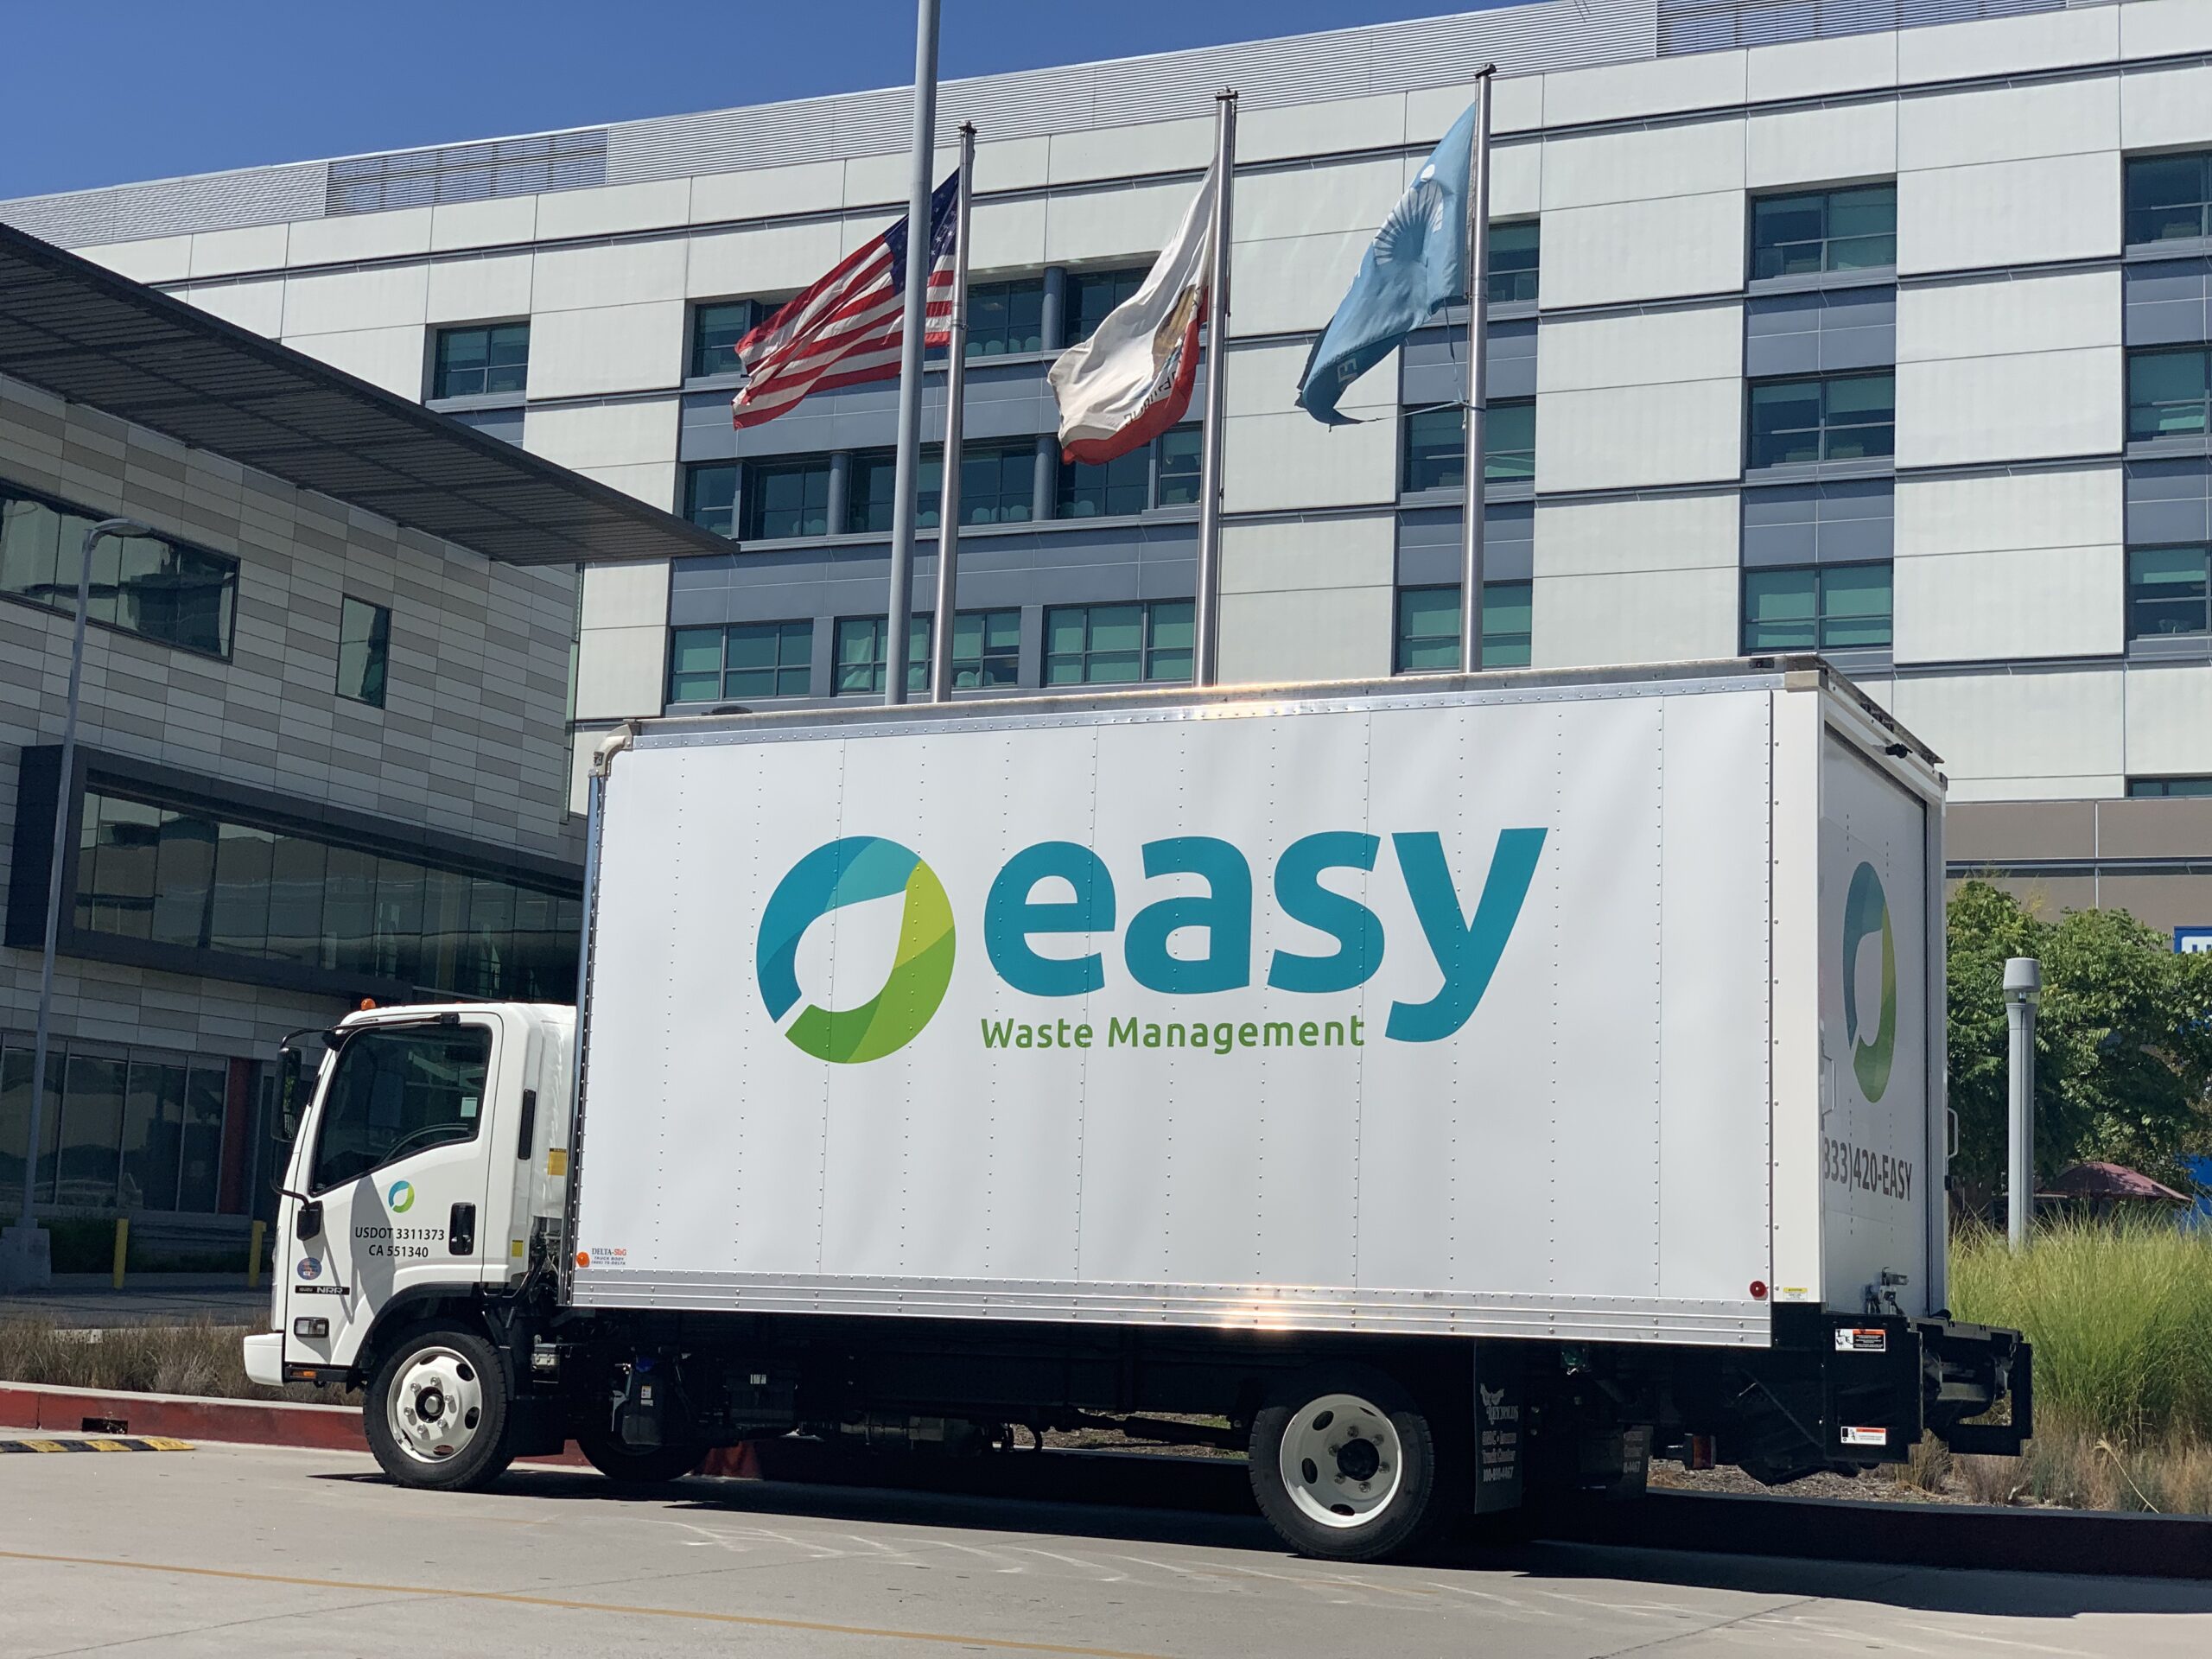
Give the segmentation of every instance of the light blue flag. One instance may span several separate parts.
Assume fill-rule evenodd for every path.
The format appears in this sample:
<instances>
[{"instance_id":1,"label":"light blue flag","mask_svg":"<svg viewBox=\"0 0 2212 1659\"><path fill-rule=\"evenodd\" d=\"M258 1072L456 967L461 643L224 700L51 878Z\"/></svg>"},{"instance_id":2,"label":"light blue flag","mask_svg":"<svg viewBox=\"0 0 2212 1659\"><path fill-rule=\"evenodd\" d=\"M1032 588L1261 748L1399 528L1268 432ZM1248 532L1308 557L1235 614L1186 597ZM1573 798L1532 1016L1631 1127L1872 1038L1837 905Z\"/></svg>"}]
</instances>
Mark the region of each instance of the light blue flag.
<instances>
[{"instance_id":1,"label":"light blue flag","mask_svg":"<svg viewBox=\"0 0 2212 1659\"><path fill-rule=\"evenodd\" d=\"M1300 382L1296 402L1318 420L1331 425L1352 423L1337 410L1344 389L1391 352L1441 308L1467 299L1466 206L1476 105L1470 105L1431 154L1370 245L1353 283L1314 347Z\"/></svg>"}]
</instances>

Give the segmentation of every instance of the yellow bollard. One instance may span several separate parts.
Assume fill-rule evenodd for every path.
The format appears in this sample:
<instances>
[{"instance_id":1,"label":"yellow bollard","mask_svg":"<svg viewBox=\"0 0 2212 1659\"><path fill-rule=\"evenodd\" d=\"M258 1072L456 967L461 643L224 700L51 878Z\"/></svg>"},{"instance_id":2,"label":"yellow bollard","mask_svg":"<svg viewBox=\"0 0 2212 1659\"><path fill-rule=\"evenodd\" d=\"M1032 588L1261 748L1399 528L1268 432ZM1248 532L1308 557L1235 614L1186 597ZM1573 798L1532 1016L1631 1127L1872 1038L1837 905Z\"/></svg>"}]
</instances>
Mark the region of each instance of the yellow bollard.
<instances>
[{"instance_id":1,"label":"yellow bollard","mask_svg":"<svg viewBox=\"0 0 2212 1659\"><path fill-rule=\"evenodd\" d=\"M247 1288L257 1288L260 1273L266 1224L257 1217L251 1224L246 1276Z\"/></svg>"},{"instance_id":2,"label":"yellow bollard","mask_svg":"<svg viewBox=\"0 0 2212 1659\"><path fill-rule=\"evenodd\" d=\"M112 1260L112 1287L120 1290L124 1285L130 1222L128 1217L118 1217L116 1222Z\"/></svg>"}]
</instances>

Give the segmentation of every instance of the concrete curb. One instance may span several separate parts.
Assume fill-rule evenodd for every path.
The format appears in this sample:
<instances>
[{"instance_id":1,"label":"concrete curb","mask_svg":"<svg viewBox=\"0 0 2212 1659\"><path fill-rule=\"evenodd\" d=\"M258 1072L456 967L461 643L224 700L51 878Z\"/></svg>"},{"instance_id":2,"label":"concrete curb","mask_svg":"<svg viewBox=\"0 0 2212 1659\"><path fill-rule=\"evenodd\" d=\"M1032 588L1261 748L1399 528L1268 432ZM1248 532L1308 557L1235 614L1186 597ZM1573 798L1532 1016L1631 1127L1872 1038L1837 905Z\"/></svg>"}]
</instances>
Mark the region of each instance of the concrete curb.
<instances>
[{"instance_id":1,"label":"concrete curb","mask_svg":"<svg viewBox=\"0 0 2212 1659\"><path fill-rule=\"evenodd\" d=\"M0 1382L0 1427L71 1434L96 1433L367 1453L359 1408L284 1402L248 1401ZM758 1465L750 1445L711 1452L698 1472L712 1476L758 1478ZM571 1441L558 1456L523 1459L526 1463L581 1466L587 1461Z\"/></svg>"}]
</instances>

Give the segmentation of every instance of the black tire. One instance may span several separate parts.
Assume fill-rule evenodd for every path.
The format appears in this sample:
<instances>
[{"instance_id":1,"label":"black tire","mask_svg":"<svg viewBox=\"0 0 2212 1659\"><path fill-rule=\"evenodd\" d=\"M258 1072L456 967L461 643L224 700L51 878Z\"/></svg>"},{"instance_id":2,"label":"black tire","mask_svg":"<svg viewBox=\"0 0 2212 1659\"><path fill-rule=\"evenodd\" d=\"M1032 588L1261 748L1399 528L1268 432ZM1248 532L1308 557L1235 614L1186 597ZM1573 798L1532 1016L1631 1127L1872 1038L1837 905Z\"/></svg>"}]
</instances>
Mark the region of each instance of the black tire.
<instances>
[{"instance_id":1,"label":"black tire","mask_svg":"<svg viewBox=\"0 0 2212 1659\"><path fill-rule=\"evenodd\" d=\"M684 1478L696 1470L710 1448L698 1442L682 1441L649 1448L632 1448L623 1443L612 1429L602 1425L580 1426L575 1431L577 1446L590 1463L610 1480L630 1485L661 1484Z\"/></svg>"},{"instance_id":2,"label":"black tire","mask_svg":"<svg viewBox=\"0 0 2212 1659\"><path fill-rule=\"evenodd\" d=\"M1373 1367L1347 1363L1317 1365L1279 1384L1252 1422L1249 1475L1258 1507L1286 1542L1303 1555L1348 1562L1376 1561L1410 1552L1430 1536L1449 1511L1436 1433L1412 1393ZM1332 1410L1346 1398L1363 1402L1372 1414ZM1297 1470L1286 1472L1286 1446L1295 1455L1301 1445L1314 1456L1297 1456ZM1350 1424L1350 1436L1337 1440L1327 1431ZM1389 1459L1395 1440L1395 1464Z\"/></svg>"},{"instance_id":3,"label":"black tire","mask_svg":"<svg viewBox=\"0 0 2212 1659\"><path fill-rule=\"evenodd\" d=\"M399 1484L428 1490L475 1491L489 1486L508 1466L508 1393L505 1370L490 1342L475 1332L454 1325L425 1325L401 1334L372 1373L363 1404L365 1436L385 1474ZM462 1407L448 1419L446 1401L429 1397L447 1392L441 1373L461 1382ZM449 1421L453 1438L425 1437L421 1428ZM395 1417L416 1432L395 1428ZM440 1444L453 1449L440 1454Z\"/></svg>"}]
</instances>

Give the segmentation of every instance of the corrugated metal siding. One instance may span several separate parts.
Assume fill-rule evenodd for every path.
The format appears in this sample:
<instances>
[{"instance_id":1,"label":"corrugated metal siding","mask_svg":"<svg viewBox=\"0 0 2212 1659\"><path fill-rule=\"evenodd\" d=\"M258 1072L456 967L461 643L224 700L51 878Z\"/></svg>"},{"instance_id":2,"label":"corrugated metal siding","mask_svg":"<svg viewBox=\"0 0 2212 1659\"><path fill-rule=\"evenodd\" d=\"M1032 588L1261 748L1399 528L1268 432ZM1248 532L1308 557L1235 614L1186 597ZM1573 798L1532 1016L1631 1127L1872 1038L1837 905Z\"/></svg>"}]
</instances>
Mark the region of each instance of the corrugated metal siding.
<instances>
[{"instance_id":1,"label":"corrugated metal siding","mask_svg":"<svg viewBox=\"0 0 2212 1659\"><path fill-rule=\"evenodd\" d=\"M940 131L950 134L963 118L975 121L988 141L1211 114L1215 92L1234 86L1248 110L1461 84L1486 60L1509 75L1651 58L1658 50L1658 0L1540 0L1484 12L946 82L940 89ZM911 92L897 89L618 124L609 130L607 181L626 182L894 152L904 149L911 130Z\"/></svg>"},{"instance_id":2,"label":"corrugated metal siding","mask_svg":"<svg viewBox=\"0 0 2212 1659\"><path fill-rule=\"evenodd\" d=\"M601 128L347 158L329 163L324 214L332 216L592 187L606 182L607 129Z\"/></svg>"},{"instance_id":3,"label":"corrugated metal siding","mask_svg":"<svg viewBox=\"0 0 2212 1659\"><path fill-rule=\"evenodd\" d=\"M1664 56L2067 10L2070 0L1658 0L1658 54Z\"/></svg>"},{"instance_id":4,"label":"corrugated metal siding","mask_svg":"<svg viewBox=\"0 0 2212 1659\"><path fill-rule=\"evenodd\" d=\"M63 247L93 245L198 232L211 232L321 216L327 167L317 162L0 202L0 220Z\"/></svg>"}]
</instances>

